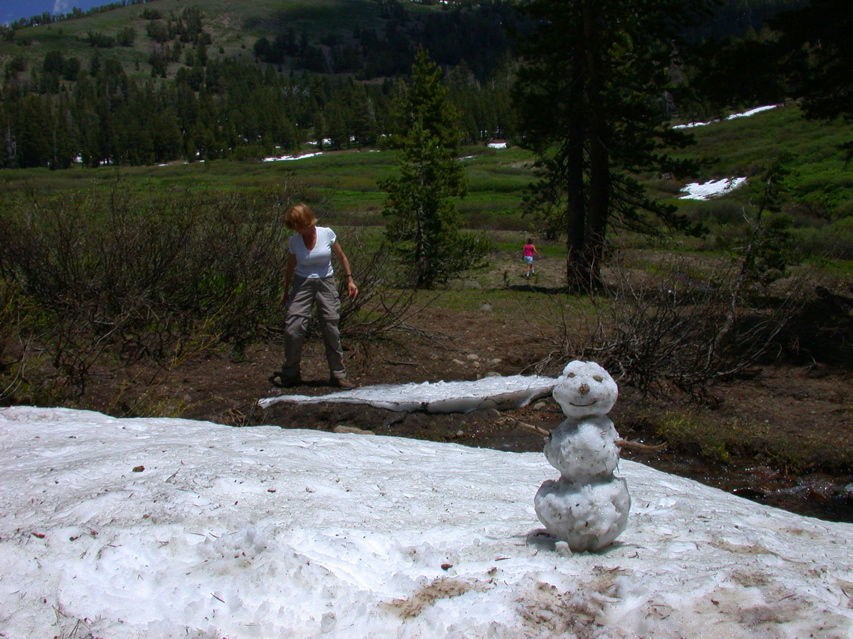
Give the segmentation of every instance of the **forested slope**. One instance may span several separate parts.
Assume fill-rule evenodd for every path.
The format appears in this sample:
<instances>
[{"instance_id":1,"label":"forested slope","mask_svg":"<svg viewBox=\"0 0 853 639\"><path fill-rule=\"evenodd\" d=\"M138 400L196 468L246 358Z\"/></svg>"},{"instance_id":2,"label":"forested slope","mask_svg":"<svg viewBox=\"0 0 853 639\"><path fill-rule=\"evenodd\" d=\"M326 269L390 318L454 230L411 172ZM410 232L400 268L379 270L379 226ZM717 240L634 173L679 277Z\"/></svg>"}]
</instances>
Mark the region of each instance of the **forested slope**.
<instances>
[{"instance_id":1,"label":"forested slope","mask_svg":"<svg viewBox=\"0 0 853 639\"><path fill-rule=\"evenodd\" d=\"M131 165L214 158L260 158L279 149L290 150L311 139L333 149L373 146L388 128L389 109L420 45L445 69L450 101L459 108L466 143L515 135L515 118L509 96L516 56L516 37L531 27L512 0L443 3L388 0L260 0L249 3L230 0L128 0L86 12L77 10L66 16L39 15L0 29L0 67L3 83L0 99L0 128L3 138L0 167L67 167L74 163ZM801 0L727 0L713 19L693 33L697 39L719 38L759 27L768 16L797 4Z\"/></svg>"}]
</instances>

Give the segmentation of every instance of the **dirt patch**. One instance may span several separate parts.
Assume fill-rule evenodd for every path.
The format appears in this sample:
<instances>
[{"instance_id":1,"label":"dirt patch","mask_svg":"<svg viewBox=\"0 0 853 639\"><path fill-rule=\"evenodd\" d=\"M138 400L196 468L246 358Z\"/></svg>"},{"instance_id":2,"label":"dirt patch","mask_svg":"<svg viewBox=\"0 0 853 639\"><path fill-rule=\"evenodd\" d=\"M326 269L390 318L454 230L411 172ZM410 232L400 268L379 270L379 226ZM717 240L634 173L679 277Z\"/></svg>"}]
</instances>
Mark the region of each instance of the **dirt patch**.
<instances>
[{"instance_id":1,"label":"dirt patch","mask_svg":"<svg viewBox=\"0 0 853 639\"><path fill-rule=\"evenodd\" d=\"M439 578L421 587L407 599L398 599L384 605L383 608L393 612L403 619L408 619L419 616L424 610L430 607L440 600L460 596L472 590L482 591L486 589L483 584L448 578Z\"/></svg>"}]
</instances>

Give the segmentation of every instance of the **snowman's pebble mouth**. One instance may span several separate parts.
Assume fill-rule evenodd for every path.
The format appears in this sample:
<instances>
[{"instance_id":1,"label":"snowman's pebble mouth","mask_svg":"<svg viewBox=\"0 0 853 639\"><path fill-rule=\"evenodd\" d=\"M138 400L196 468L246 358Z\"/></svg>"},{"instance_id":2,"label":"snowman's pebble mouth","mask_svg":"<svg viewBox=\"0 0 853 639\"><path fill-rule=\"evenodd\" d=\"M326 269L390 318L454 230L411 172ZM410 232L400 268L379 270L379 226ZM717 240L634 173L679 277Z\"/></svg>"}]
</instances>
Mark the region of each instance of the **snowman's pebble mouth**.
<instances>
[{"instance_id":1,"label":"snowman's pebble mouth","mask_svg":"<svg viewBox=\"0 0 853 639\"><path fill-rule=\"evenodd\" d=\"M586 404L580 404L572 402L568 402L573 406L578 407L588 407L593 405L597 403L597 400L594 401Z\"/></svg>"}]
</instances>

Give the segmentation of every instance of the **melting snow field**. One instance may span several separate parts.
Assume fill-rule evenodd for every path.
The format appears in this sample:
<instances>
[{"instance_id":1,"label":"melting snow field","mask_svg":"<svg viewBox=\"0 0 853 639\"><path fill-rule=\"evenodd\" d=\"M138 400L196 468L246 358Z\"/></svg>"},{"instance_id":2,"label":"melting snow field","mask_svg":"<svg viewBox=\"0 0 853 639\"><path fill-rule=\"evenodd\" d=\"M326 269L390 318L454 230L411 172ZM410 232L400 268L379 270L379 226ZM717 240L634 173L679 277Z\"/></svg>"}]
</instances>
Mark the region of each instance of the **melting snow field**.
<instances>
[{"instance_id":1,"label":"melting snow field","mask_svg":"<svg viewBox=\"0 0 853 639\"><path fill-rule=\"evenodd\" d=\"M739 177L737 178L724 178L719 180L702 183L693 183L687 184L683 190L686 194L679 199L684 199L707 200L724 195L743 185L746 181L746 177Z\"/></svg>"},{"instance_id":2,"label":"melting snow field","mask_svg":"<svg viewBox=\"0 0 853 639\"><path fill-rule=\"evenodd\" d=\"M322 152L315 152L311 153L307 153L299 155L287 155L271 157L264 158L262 161L265 162L288 161L292 161L311 158L316 157L322 155Z\"/></svg>"},{"instance_id":3,"label":"melting snow field","mask_svg":"<svg viewBox=\"0 0 853 639\"><path fill-rule=\"evenodd\" d=\"M532 501L539 485L555 473L541 453L521 454L405 439L267 427L239 428L179 419L117 419L86 411L13 407L0 410L0 635L5 638L78 637L121 638L419 637L514 638L535 637L848 638L853 636L853 526L800 517L623 460L618 471L630 484L633 503L627 530L603 554L571 554L561 541L552 549L526 544L528 533L539 528Z\"/></svg>"},{"instance_id":4,"label":"melting snow field","mask_svg":"<svg viewBox=\"0 0 853 639\"><path fill-rule=\"evenodd\" d=\"M769 105L765 106L759 107L747 111L733 114L726 117L725 120L732 120L746 117L750 117L759 113L776 108L781 105ZM672 126L672 128L677 129L693 128L697 127L706 126L721 121L719 120L715 120L710 122L694 122L686 124Z\"/></svg>"},{"instance_id":5,"label":"melting snow field","mask_svg":"<svg viewBox=\"0 0 853 639\"><path fill-rule=\"evenodd\" d=\"M368 404L380 408L398 411L424 411L434 413L468 412L475 409L521 407L538 398L550 394L558 379L541 376L516 376L485 377L475 381L428 382L399 385L373 385L316 397L301 395L282 395L261 399L258 403L263 409L280 402L301 403L335 402Z\"/></svg>"}]
</instances>

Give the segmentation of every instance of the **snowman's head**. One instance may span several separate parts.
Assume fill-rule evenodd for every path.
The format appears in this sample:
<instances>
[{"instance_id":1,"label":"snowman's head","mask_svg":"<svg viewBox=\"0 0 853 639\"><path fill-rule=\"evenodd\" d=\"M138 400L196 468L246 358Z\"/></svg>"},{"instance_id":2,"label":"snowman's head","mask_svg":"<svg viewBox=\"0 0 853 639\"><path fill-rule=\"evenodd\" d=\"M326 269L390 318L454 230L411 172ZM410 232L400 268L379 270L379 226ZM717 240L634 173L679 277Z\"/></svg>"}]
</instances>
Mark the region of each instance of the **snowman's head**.
<instances>
[{"instance_id":1,"label":"snowman's head","mask_svg":"<svg viewBox=\"0 0 853 639\"><path fill-rule=\"evenodd\" d=\"M603 415L609 412L615 403L618 395L618 387L608 372L598 364L594 362L572 361L566 366L558 380L553 392L553 396L561 406L565 415L570 418L579 418L591 415Z\"/></svg>"}]
</instances>

